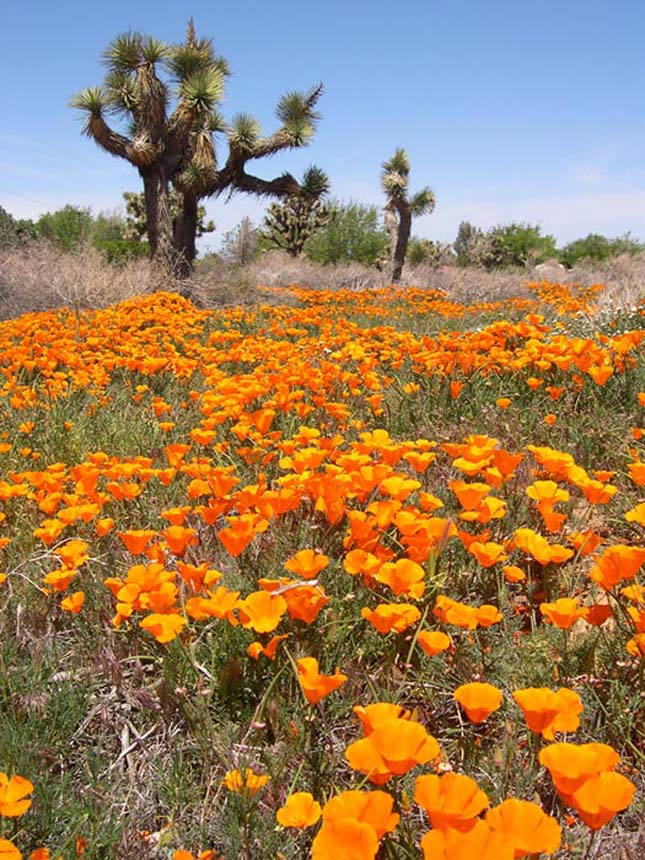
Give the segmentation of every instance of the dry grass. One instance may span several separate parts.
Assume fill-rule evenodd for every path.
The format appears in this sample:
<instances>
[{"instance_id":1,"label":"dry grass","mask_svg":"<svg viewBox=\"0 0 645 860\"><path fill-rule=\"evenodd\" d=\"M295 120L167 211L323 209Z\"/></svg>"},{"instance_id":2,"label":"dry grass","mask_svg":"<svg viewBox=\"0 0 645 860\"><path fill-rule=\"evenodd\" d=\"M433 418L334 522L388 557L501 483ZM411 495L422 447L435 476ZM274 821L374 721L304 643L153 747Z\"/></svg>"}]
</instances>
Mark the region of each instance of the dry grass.
<instances>
[{"instance_id":1,"label":"dry grass","mask_svg":"<svg viewBox=\"0 0 645 860\"><path fill-rule=\"evenodd\" d=\"M118 267L109 264L101 252L88 245L73 253L66 253L48 243L38 241L17 249L8 250L0 254L0 319L12 318L25 313L65 306L76 309L105 307L140 294L155 292L169 287L167 276L157 267L147 260L137 260Z\"/></svg>"},{"instance_id":2,"label":"dry grass","mask_svg":"<svg viewBox=\"0 0 645 860\"><path fill-rule=\"evenodd\" d=\"M592 261L582 262L571 270L570 275L572 280L586 284L601 283L605 285L605 289L600 298L600 305L602 309L613 310L621 308L631 308L642 302L645 298L645 252L634 255L624 254L610 259L602 263Z\"/></svg>"},{"instance_id":3,"label":"dry grass","mask_svg":"<svg viewBox=\"0 0 645 860\"><path fill-rule=\"evenodd\" d=\"M244 304L285 303L289 298L270 289L295 285L311 289L352 290L383 288L389 285L385 273L358 263L329 266L315 264L305 258L295 259L283 252L273 251L264 254L258 261L243 267L232 267L214 258L197 262L193 278L182 285L170 282L162 270L146 260L137 260L118 267L107 263L102 253L88 245L74 253L66 253L45 242L35 242L18 249L9 250L0 254L0 320L53 307L67 306L75 309L104 307L141 294L178 289L203 307L221 307ZM521 270L487 272L481 269L423 265L404 268L402 284L444 290L450 299L466 304L528 295L527 283L543 277ZM601 307L609 312L638 305L645 296L645 254L620 256L603 263L581 263L568 273L565 282L585 284L604 283L606 288L602 295Z\"/></svg>"}]
</instances>

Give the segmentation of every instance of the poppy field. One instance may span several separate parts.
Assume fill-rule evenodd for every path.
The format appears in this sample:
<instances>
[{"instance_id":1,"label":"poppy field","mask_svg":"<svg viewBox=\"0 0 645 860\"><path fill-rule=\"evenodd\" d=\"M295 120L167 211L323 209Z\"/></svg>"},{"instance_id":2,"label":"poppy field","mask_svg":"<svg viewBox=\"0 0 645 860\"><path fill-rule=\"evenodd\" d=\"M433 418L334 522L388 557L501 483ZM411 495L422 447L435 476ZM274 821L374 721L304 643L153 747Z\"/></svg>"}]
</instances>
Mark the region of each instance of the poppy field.
<instances>
[{"instance_id":1,"label":"poppy field","mask_svg":"<svg viewBox=\"0 0 645 860\"><path fill-rule=\"evenodd\" d=\"M604 288L542 283L514 298L463 305L439 291L413 288L357 291L272 290L283 303L202 311L174 293L154 293L97 311L51 310L0 322L0 860L100 860L104 858L334 860L510 860L522 857L635 859L645 847L642 765L645 754L645 306L600 310Z\"/></svg>"}]
</instances>

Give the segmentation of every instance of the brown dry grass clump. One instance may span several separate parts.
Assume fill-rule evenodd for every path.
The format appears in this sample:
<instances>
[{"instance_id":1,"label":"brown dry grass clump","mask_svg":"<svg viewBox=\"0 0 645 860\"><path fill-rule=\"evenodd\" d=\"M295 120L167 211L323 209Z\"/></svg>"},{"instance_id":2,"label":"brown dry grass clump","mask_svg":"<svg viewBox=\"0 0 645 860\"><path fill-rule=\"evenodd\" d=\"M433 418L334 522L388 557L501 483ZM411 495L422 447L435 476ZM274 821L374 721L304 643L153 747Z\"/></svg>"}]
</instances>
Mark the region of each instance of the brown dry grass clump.
<instances>
[{"instance_id":1,"label":"brown dry grass clump","mask_svg":"<svg viewBox=\"0 0 645 860\"><path fill-rule=\"evenodd\" d=\"M76 309L105 307L135 296L170 288L168 279L161 269L147 260L135 260L120 266L110 265L102 252L88 245L70 254L46 242L38 241L0 253L0 319L12 318L22 314L57 307L68 307Z\"/></svg>"}]
</instances>

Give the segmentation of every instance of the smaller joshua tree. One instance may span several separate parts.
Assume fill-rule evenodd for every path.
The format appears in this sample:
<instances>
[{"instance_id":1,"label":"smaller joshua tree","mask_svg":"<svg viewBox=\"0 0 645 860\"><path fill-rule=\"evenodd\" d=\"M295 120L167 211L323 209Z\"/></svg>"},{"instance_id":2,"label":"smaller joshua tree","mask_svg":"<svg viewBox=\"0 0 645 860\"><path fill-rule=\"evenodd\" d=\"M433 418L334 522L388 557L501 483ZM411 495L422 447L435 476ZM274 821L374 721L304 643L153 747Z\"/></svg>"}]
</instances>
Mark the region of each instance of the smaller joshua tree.
<instances>
[{"instance_id":1,"label":"smaller joshua tree","mask_svg":"<svg viewBox=\"0 0 645 860\"><path fill-rule=\"evenodd\" d=\"M143 241L147 235L147 227L145 194L135 192L123 192L126 208L125 238L134 241ZM199 205L197 211L196 234L199 237L216 229L213 220L206 221L206 210L203 205ZM170 189L169 202L170 213L174 227L180 210L180 200L176 190Z\"/></svg>"},{"instance_id":2,"label":"smaller joshua tree","mask_svg":"<svg viewBox=\"0 0 645 860\"><path fill-rule=\"evenodd\" d=\"M410 165L407 153L401 148L397 148L392 158L384 163L381 177L382 187L387 197L385 208L385 225L390 236L391 282L397 284L400 280L411 232L412 217L431 213L435 207L435 197L431 189L426 187L411 197L409 193L409 177Z\"/></svg>"},{"instance_id":3,"label":"smaller joshua tree","mask_svg":"<svg viewBox=\"0 0 645 860\"><path fill-rule=\"evenodd\" d=\"M328 194L330 186L329 179L321 169L311 165L304 173L298 192L285 198L284 202L271 204L264 219L263 239L270 245L286 251L293 257L297 257L302 253L305 242L318 230L329 222L332 216L332 209L322 198Z\"/></svg>"}]
</instances>

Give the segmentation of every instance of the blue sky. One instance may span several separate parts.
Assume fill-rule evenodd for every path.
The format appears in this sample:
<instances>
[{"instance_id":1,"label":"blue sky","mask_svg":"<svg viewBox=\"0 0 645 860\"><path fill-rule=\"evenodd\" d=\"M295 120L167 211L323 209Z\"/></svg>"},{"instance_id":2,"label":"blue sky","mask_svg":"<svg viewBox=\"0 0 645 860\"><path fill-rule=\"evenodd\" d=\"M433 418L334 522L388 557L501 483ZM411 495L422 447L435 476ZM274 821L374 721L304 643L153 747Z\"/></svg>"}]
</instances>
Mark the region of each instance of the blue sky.
<instances>
[{"instance_id":1,"label":"blue sky","mask_svg":"<svg viewBox=\"0 0 645 860\"><path fill-rule=\"evenodd\" d=\"M436 212L413 223L416 235L452 242L461 219L485 228L514 219L536 223L562 243L595 231L612 237L629 231L645 242L645 3L641 0L535 0L531 3L419 0L350 0L213 3L202 0L166 2L112 0L105 4L61 0L4 2L0 16L0 204L16 216L31 217L68 203L90 206L94 212L120 208L122 191L139 189L139 176L131 166L106 154L80 134L81 120L66 104L76 91L102 82L101 52L116 34L133 28L170 42L182 40L188 15L193 15L199 35L212 36L217 50L227 58L232 70L223 111L228 118L240 110L255 113L268 133L276 126L272 110L281 93L323 82L322 120L310 147L254 164L258 174L268 178L287 170L298 176L312 162L329 172L335 197L382 205L380 166L399 145L410 153L412 190L430 184L437 198ZM264 207L252 198L237 195L229 201L207 201L208 212L219 227L202 244L216 248L223 234L246 215L259 222Z\"/></svg>"}]
</instances>

